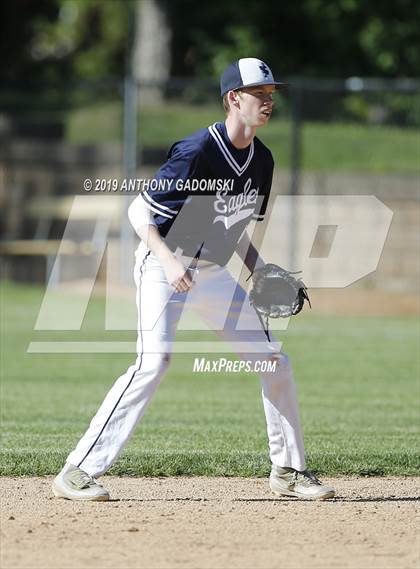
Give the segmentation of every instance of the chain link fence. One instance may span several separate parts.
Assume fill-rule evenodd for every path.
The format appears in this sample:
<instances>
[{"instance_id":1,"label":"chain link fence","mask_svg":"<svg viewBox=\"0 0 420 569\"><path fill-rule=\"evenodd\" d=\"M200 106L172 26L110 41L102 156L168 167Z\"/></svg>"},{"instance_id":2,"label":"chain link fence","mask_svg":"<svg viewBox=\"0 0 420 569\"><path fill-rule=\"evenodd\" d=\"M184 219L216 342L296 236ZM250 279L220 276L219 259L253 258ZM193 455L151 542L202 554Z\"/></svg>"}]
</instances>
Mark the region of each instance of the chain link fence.
<instances>
[{"instance_id":1,"label":"chain link fence","mask_svg":"<svg viewBox=\"0 0 420 569\"><path fill-rule=\"evenodd\" d=\"M79 83L65 87L37 85L2 85L0 97L0 227L4 257L5 276L20 279L45 279L44 256L40 249L23 249L21 254L4 246L13 242L58 242L63 235L72 196L84 194L83 179L150 177L165 158L169 146L175 141L224 117L217 84L195 80L174 79L164 84L137 84L129 78L124 81L113 79L92 83ZM274 113L269 125L257 133L272 151L277 165L272 195L374 195L395 213L378 270L361 281L357 286L413 291L418 287L419 168L420 80L380 80L357 78L342 80L308 80L290 77L288 93L277 95ZM306 225L297 210L291 212L289 238L287 245L289 266L294 266L299 256L299 238ZM125 245L134 246L134 239L125 221L125 210L130 197L120 209L120 222L113 225L111 238L121 232ZM121 274L130 274L131 256L123 255L126 260L120 267Z\"/></svg>"}]
</instances>

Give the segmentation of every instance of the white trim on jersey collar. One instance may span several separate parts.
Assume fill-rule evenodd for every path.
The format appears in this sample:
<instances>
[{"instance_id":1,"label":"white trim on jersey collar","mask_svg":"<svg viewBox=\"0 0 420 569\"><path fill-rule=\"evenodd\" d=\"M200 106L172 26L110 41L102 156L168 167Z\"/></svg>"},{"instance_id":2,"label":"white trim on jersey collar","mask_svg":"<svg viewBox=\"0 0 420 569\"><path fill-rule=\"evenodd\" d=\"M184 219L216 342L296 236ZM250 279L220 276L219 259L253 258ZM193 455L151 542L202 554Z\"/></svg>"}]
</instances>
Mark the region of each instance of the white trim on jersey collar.
<instances>
[{"instance_id":1,"label":"white trim on jersey collar","mask_svg":"<svg viewBox=\"0 0 420 569\"><path fill-rule=\"evenodd\" d=\"M253 157L254 151L254 143L252 140L250 147L247 159L243 166L240 166L235 159L226 145L225 142L216 127L216 123L215 123L207 128L216 142L220 150L228 163L237 175L240 176L243 174L249 165Z\"/></svg>"}]
</instances>

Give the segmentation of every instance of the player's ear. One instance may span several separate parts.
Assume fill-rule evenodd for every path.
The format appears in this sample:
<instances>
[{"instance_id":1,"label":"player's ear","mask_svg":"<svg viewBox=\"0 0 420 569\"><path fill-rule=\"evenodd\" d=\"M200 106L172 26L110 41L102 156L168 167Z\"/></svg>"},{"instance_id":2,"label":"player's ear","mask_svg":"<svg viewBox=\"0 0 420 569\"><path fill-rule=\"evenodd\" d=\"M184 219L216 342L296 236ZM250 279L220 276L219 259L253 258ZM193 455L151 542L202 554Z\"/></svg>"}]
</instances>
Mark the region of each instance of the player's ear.
<instances>
[{"instance_id":1,"label":"player's ear","mask_svg":"<svg viewBox=\"0 0 420 569\"><path fill-rule=\"evenodd\" d=\"M232 90L228 92L228 99L230 106L234 106L238 108L239 108L239 92L237 91Z\"/></svg>"}]
</instances>

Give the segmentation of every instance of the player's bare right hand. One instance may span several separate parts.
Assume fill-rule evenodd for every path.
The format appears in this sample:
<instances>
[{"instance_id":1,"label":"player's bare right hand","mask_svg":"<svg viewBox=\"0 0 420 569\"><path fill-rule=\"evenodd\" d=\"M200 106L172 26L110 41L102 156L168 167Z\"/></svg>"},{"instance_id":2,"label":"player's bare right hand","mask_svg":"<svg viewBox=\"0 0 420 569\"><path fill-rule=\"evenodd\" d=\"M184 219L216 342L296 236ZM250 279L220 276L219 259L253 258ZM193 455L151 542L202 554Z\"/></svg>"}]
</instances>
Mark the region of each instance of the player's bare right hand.
<instances>
[{"instance_id":1,"label":"player's bare right hand","mask_svg":"<svg viewBox=\"0 0 420 569\"><path fill-rule=\"evenodd\" d=\"M183 266L183 264L175 258L174 258L165 263L164 271L169 284L174 288L176 292L186 292L194 285L192 278L191 272Z\"/></svg>"}]
</instances>

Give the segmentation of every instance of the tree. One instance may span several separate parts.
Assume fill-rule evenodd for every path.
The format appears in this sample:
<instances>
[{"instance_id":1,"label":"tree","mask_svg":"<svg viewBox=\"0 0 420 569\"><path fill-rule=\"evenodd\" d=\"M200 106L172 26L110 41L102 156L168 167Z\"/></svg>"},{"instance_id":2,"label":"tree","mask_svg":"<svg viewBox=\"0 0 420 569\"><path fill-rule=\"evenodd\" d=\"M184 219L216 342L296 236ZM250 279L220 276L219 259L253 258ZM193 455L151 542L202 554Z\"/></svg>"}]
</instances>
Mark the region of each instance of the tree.
<instances>
[{"instance_id":1,"label":"tree","mask_svg":"<svg viewBox=\"0 0 420 569\"><path fill-rule=\"evenodd\" d=\"M280 76L300 75L318 77L376 76L383 77L417 76L420 68L420 3L415 0L304 0L267 0L261 3L254 0L230 0L226 2L198 2L194 0L153 0L168 21L171 32L171 75L176 76L193 76L216 77L226 63L240 56L256 55L266 59ZM131 27L133 23L134 0L15 0L1 3L2 38L3 42L1 76L3 80L32 80L64 86L69 80L94 79L115 76L121 77L125 74Z\"/></svg>"},{"instance_id":2,"label":"tree","mask_svg":"<svg viewBox=\"0 0 420 569\"><path fill-rule=\"evenodd\" d=\"M14 2L3 2L1 8L3 50L0 56L7 62L13 61L13 65L1 65L2 80L12 81L26 81L40 83L53 83L63 85L72 80L105 78L111 75L123 76L125 72L127 39L133 6L133 1L115 2L96 0L14 0Z\"/></svg>"},{"instance_id":3,"label":"tree","mask_svg":"<svg viewBox=\"0 0 420 569\"><path fill-rule=\"evenodd\" d=\"M253 0L231 0L222 7L220 3L198 3L193 0L165 0L173 30L173 74L180 75L199 73L205 76L211 70L216 76L221 61L233 56L254 54L268 60L280 76L298 75L324 77L344 77L353 75L387 77L417 76L420 68L420 26L420 3L414 0L384 0L379 3L373 0L293 0L257 2Z\"/></svg>"}]
</instances>

